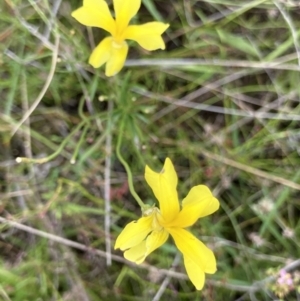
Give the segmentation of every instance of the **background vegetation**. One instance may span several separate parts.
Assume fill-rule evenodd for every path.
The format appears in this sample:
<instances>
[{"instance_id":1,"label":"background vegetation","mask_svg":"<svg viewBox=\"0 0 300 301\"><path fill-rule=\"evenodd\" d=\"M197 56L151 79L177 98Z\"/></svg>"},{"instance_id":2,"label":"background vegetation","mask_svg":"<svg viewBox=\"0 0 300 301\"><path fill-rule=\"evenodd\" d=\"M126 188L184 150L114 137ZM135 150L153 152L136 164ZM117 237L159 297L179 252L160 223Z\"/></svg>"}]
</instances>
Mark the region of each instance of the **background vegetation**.
<instances>
[{"instance_id":1,"label":"background vegetation","mask_svg":"<svg viewBox=\"0 0 300 301\"><path fill-rule=\"evenodd\" d=\"M176 0L143 0L143 6L133 22L142 23L155 19L170 23L170 27L165 35L166 51L146 52L135 44L131 46L126 68L115 78L105 78L103 68L95 70L87 63L91 50L106 35L102 30L83 27L70 16L71 12L82 5L81 1L5 0L0 2L0 45L1 49L0 112L0 213L0 300L27 301L57 300L72 301L125 300L268 300L300 300L299 290L300 180L300 134L299 130L300 110L300 47L299 43L300 5L298 1L286 0ZM146 163L159 172L165 157L171 157L179 176L179 195L183 198L192 186L203 183L209 186L220 201L221 207L217 213L198 222L191 230L214 251L218 262L218 273L209 276L203 291L197 292L186 276L181 257L171 240L148 257L144 265L136 266L124 260L121 252L113 250L114 241L126 223L141 216L139 208L128 190L126 171L115 155L118 140L122 155L131 167L137 193L150 204L156 201L143 176ZM283 269L290 273L281 276L277 273ZM120 121L125 115L126 119L123 130Z\"/></svg>"}]
</instances>

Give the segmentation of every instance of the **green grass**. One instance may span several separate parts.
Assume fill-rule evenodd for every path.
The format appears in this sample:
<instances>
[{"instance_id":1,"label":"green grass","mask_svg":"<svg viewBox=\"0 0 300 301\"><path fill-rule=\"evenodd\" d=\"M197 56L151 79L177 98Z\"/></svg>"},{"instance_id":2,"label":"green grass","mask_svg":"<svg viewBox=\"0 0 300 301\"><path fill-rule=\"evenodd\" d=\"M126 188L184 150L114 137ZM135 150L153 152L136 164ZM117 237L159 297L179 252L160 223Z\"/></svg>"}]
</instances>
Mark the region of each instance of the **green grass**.
<instances>
[{"instance_id":1,"label":"green grass","mask_svg":"<svg viewBox=\"0 0 300 301\"><path fill-rule=\"evenodd\" d=\"M63 1L56 12L54 7L61 1L17 1L5 0L0 3L0 93L1 97L0 108L0 300L8 301L62 300L66 301L139 300L206 300L211 301L236 300L300 300L298 274L300 263L300 201L300 138L299 134L300 110L300 78L299 5L297 1L254 0L250 1L184 0L172 1L146 0L133 22L142 23L155 19L171 24L164 36L167 50L148 53L133 42L126 65L116 77L106 79L103 68L95 69L88 65L88 58L94 45L98 44L105 34L99 29L87 29L70 16L71 12L82 5L81 1ZM184 266L172 240L148 256L144 265L137 266L126 261L120 251L113 250L115 239L127 223L140 217L141 212L127 186L127 173L116 155L118 140L121 154L132 169L134 188L145 203L152 204L156 201L144 178L144 169L146 164L159 171L166 156L172 159L179 177L178 193L182 199L194 185L204 184L210 187L222 205L218 212L197 222L191 231L213 250L217 258L218 270L214 275L208 275L204 290L197 292L186 276ZM284 293L277 281L279 269L288 268L296 287ZM125 115L124 132L120 127ZM111 254L105 253L111 244ZM16 157L26 158L17 163ZM107 202L110 188L111 203Z\"/></svg>"}]
</instances>

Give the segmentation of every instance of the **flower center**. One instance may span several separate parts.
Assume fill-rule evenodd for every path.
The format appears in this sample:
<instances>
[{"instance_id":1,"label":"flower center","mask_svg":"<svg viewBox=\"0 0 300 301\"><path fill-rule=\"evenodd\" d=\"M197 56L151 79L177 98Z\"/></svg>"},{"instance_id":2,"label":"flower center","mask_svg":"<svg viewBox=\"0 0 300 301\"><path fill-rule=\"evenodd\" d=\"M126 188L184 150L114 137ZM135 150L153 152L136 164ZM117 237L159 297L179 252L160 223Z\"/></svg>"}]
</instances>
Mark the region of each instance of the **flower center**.
<instances>
[{"instance_id":1,"label":"flower center","mask_svg":"<svg viewBox=\"0 0 300 301\"><path fill-rule=\"evenodd\" d=\"M162 221L162 217L160 211L157 207L151 207L143 212L144 217L145 216L148 216L153 215L152 224L151 222L151 227L153 231L159 231L163 229L163 226L161 224Z\"/></svg>"},{"instance_id":2,"label":"flower center","mask_svg":"<svg viewBox=\"0 0 300 301\"><path fill-rule=\"evenodd\" d=\"M163 227L160 223L159 221L159 217L158 215L154 213L154 217L153 218L151 228L152 226L153 231L159 231L163 229ZM160 216L160 213L159 214Z\"/></svg>"},{"instance_id":3,"label":"flower center","mask_svg":"<svg viewBox=\"0 0 300 301\"><path fill-rule=\"evenodd\" d=\"M125 43L125 41L121 41L114 39L113 38L112 44L113 48L119 49L123 47Z\"/></svg>"}]
</instances>

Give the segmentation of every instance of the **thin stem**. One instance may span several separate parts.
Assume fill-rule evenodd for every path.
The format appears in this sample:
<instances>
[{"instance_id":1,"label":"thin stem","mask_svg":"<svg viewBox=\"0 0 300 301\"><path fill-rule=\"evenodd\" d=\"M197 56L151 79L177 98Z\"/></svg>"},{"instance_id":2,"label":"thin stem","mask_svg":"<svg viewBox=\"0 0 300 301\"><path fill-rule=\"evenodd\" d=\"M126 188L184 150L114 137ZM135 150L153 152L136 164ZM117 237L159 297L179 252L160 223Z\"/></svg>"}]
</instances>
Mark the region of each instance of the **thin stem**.
<instances>
[{"instance_id":1,"label":"thin stem","mask_svg":"<svg viewBox=\"0 0 300 301\"><path fill-rule=\"evenodd\" d=\"M128 178L128 183L129 189L131 193L141 208L142 210L146 208L146 206L136 192L133 185L133 177L130 168L128 164L122 156L121 153L120 149L122 144L122 140L124 127L125 122L124 121L124 117L121 122L117 144L116 150L116 154L119 160L123 165L126 171Z\"/></svg>"},{"instance_id":2,"label":"thin stem","mask_svg":"<svg viewBox=\"0 0 300 301\"><path fill-rule=\"evenodd\" d=\"M65 138L56 151L52 154L46 157L38 159L22 157L18 157L16 158L16 162L19 163L29 162L36 163L40 164L45 163L53 159L60 154L60 153L73 135L84 125L86 121L81 121L76 127L69 135L67 138Z\"/></svg>"},{"instance_id":3,"label":"thin stem","mask_svg":"<svg viewBox=\"0 0 300 301\"><path fill-rule=\"evenodd\" d=\"M85 126L80 138L80 139L76 147L72 157L70 161L71 164L75 164L76 162L76 158L78 154L80 148L83 142L90 125L88 122Z\"/></svg>"},{"instance_id":4,"label":"thin stem","mask_svg":"<svg viewBox=\"0 0 300 301\"><path fill-rule=\"evenodd\" d=\"M171 280L172 277L169 275L167 275L163 281L159 289L156 293L152 301L159 301L164 293ZM172 265L170 269L172 271L174 271L180 260L180 255L177 251L177 253L173 261Z\"/></svg>"},{"instance_id":5,"label":"thin stem","mask_svg":"<svg viewBox=\"0 0 300 301\"><path fill-rule=\"evenodd\" d=\"M111 212L110 196L111 194L111 155L112 145L111 147L112 141L112 119L113 103L111 100L108 104L108 123L107 121L108 132L106 136L105 150L106 154L105 160L104 185L105 214L104 220L105 230L105 240L107 257L106 258L106 263L108 267L112 264L111 255L111 241L110 236L111 218L110 220Z\"/></svg>"},{"instance_id":6,"label":"thin stem","mask_svg":"<svg viewBox=\"0 0 300 301\"><path fill-rule=\"evenodd\" d=\"M17 123L17 124L12 131L11 136L13 136L18 130L23 123L29 118L32 113L37 107L42 99L46 93L52 81L55 71L57 63L58 54L59 50L59 40L60 36L57 34L55 38L55 46L52 57L52 61L50 70L46 81L40 93L32 105L29 109L25 114L20 122Z\"/></svg>"}]
</instances>

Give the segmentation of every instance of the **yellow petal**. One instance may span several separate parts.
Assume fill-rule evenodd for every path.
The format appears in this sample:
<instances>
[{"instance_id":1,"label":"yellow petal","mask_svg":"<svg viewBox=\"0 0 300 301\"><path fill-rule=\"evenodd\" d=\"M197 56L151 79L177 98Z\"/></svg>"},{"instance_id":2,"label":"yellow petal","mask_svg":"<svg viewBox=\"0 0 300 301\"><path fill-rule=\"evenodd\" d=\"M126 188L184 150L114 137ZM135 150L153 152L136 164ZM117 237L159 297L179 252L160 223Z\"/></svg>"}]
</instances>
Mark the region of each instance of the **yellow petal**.
<instances>
[{"instance_id":1,"label":"yellow petal","mask_svg":"<svg viewBox=\"0 0 300 301\"><path fill-rule=\"evenodd\" d=\"M107 62L110 58L112 54L112 44L113 40L112 37L108 37L104 39L103 39L100 43L93 51L89 59L89 64L90 64L95 68L97 68L101 66Z\"/></svg>"},{"instance_id":2,"label":"yellow petal","mask_svg":"<svg viewBox=\"0 0 300 301\"><path fill-rule=\"evenodd\" d=\"M140 46L149 51L160 49L165 49L165 44L161 36L164 31L169 27L169 24L165 24L160 22L151 22L141 25L132 25L127 28L124 34L124 38L127 39L136 41Z\"/></svg>"},{"instance_id":3,"label":"yellow petal","mask_svg":"<svg viewBox=\"0 0 300 301\"><path fill-rule=\"evenodd\" d=\"M176 189L178 178L177 180L177 175L173 165L170 159L166 158L164 166L161 172L157 173L152 171L147 165L145 171L145 178L148 184L152 189L154 194L158 200L160 204L160 210L163 217L166 222L170 222L176 217L179 212L179 205L177 193Z\"/></svg>"},{"instance_id":4,"label":"yellow petal","mask_svg":"<svg viewBox=\"0 0 300 301\"><path fill-rule=\"evenodd\" d=\"M113 35L116 31L116 26L115 21L112 17L107 4L104 0L84 0L83 6L73 12L72 11L72 15L77 21L86 26L98 27L103 29L109 32Z\"/></svg>"},{"instance_id":5,"label":"yellow petal","mask_svg":"<svg viewBox=\"0 0 300 301\"><path fill-rule=\"evenodd\" d=\"M174 220L167 226L174 227L185 228L190 226L194 224L199 218L209 215L218 210L219 206L219 202L212 194L210 190L207 186L203 185L199 185L192 188L185 199L182 202L182 210Z\"/></svg>"},{"instance_id":6,"label":"yellow petal","mask_svg":"<svg viewBox=\"0 0 300 301\"><path fill-rule=\"evenodd\" d=\"M116 21L118 29L118 33L122 34L121 33L125 30L133 16L135 16L137 13L141 5L141 0L113 0L115 13L116 15Z\"/></svg>"},{"instance_id":7,"label":"yellow petal","mask_svg":"<svg viewBox=\"0 0 300 301\"><path fill-rule=\"evenodd\" d=\"M146 241L144 241L138 245L133 247L125 252L124 256L127 260L140 264L143 262L148 255L163 244L164 244L167 239L169 235L168 232L163 229L160 231L154 231L147 237Z\"/></svg>"},{"instance_id":8,"label":"yellow petal","mask_svg":"<svg viewBox=\"0 0 300 301\"><path fill-rule=\"evenodd\" d=\"M101 41L99 45L94 49L90 57L89 62L95 69L101 66L106 62L106 76L112 76L116 74L121 70L124 65L127 56L128 50L128 46L126 42L119 44L115 43L112 37L107 37Z\"/></svg>"},{"instance_id":9,"label":"yellow petal","mask_svg":"<svg viewBox=\"0 0 300 301\"><path fill-rule=\"evenodd\" d=\"M146 248L147 250L145 258L147 256L156 249L158 248L165 243L168 238L169 234L165 229L163 229L159 231L154 231L147 237L146 244Z\"/></svg>"},{"instance_id":10,"label":"yellow petal","mask_svg":"<svg viewBox=\"0 0 300 301\"><path fill-rule=\"evenodd\" d=\"M153 214L149 216L140 218L138 221L134 221L126 225L124 229L117 238L114 249L120 248L121 250L125 250L131 248L140 244L147 236L152 230L151 226L153 218Z\"/></svg>"},{"instance_id":11,"label":"yellow petal","mask_svg":"<svg viewBox=\"0 0 300 301\"><path fill-rule=\"evenodd\" d=\"M123 67L128 53L128 46L126 42L121 43L123 44L118 44L114 42L112 42L112 52L110 57L106 64L106 69L105 73L108 77L116 75Z\"/></svg>"},{"instance_id":12,"label":"yellow petal","mask_svg":"<svg viewBox=\"0 0 300 301\"><path fill-rule=\"evenodd\" d=\"M209 249L199 240L193 235L185 229L175 228L167 228L166 230L170 233L174 240L177 247L182 253L185 257L189 259L202 269L203 272L211 274L215 273L216 269L216 260L213 252Z\"/></svg>"},{"instance_id":13,"label":"yellow petal","mask_svg":"<svg viewBox=\"0 0 300 301\"><path fill-rule=\"evenodd\" d=\"M145 258L146 248L146 241L144 241L142 242L136 246L124 252L124 257L128 260L135 263L139 264L143 262Z\"/></svg>"},{"instance_id":14,"label":"yellow petal","mask_svg":"<svg viewBox=\"0 0 300 301\"><path fill-rule=\"evenodd\" d=\"M199 265L198 265L193 261L187 257L184 257L184 263L186 270L187 274L191 281L193 283L197 290L201 290L203 288L205 280L205 274L204 272Z\"/></svg>"}]
</instances>

